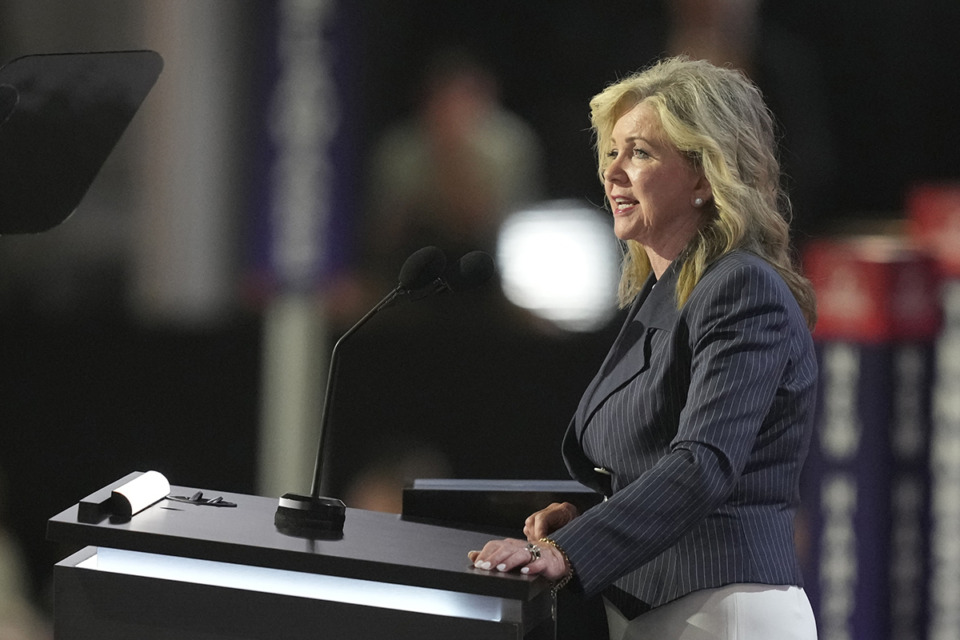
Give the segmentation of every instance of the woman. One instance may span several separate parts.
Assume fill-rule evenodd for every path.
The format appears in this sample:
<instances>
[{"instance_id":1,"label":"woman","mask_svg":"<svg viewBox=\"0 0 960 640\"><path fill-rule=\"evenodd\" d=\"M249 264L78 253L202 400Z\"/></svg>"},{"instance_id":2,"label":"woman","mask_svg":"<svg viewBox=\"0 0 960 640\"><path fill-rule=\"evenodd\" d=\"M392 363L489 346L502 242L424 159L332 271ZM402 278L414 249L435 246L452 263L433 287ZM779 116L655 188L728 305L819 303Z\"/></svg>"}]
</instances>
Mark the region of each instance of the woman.
<instances>
[{"instance_id":1,"label":"woman","mask_svg":"<svg viewBox=\"0 0 960 640\"><path fill-rule=\"evenodd\" d=\"M799 476L811 436L817 370L810 330L816 318L812 287L791 265L788 225L789 203L782 191L772 118L758 90L741 73L700 62L672 57L609 87L590 102L602 179L617 235L627 246L618 296L629 312L623 329L584 395L563 443L565 461L574 478L606 494L609 499L579 515L571 504L553 504L527 518L524 531L530 542L500 539L469 555L478 569L540 574L591 596L603 593L611 638L778 638L816 638L815 622L802 586L793 540L793 519L798 503Z\"/></svg>"}]
</instances>

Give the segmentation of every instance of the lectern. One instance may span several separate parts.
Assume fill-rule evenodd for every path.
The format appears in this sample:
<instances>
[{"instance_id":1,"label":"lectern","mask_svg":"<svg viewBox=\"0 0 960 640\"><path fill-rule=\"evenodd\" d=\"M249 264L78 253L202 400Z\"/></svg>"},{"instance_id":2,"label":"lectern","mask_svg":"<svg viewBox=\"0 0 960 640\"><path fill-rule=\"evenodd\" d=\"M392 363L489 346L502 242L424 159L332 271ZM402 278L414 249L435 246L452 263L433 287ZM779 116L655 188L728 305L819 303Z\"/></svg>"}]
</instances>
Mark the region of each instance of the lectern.
<instances>
[{"instance_id":1,"label":"lectern","mask_svg":"<svg viewBox=\"0 0 960 640\"><path fill-rule=\"evenodd\" d=\"M164 499L126 520L80 518L80 503L69 508L48 521L48 538L81 549L54 566L56 639L167 639L182 640L332 638L339 640L386 638L400 640L429 638L539 640L555 637L554 604L549 582L541 578L476 570L468 562L466 551L480 548L490 537L486 534L403 520L398 515L348 509L342 536L332 540L285 535L274 526L276 499L202 490L203 495L223 500L191 503ZM171 495L195 496L196 488L172 487ZM132 474L101 490L106 493L136 477Z\"/></svg>"}]
</instances>

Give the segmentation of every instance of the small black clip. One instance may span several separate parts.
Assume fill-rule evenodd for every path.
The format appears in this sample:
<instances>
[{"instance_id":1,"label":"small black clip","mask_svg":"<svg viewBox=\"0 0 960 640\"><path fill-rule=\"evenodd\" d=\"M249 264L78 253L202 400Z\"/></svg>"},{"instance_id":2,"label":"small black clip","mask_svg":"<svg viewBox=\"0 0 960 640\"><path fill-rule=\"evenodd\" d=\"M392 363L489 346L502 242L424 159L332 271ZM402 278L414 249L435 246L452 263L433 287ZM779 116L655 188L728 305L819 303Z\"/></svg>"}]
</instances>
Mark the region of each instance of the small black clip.
<instances>
[{"instance_id":1,"label":"small black clip","mask_svg":"<svg viewBox=\"0 0 960 640\"><path fill-rule=\"evenodd\" d=\"M191 504L220 507L237 507L236 503L225 501L222 497L218 497L204 500L202 491L198 491L189 497L183 496L174 496L170 495L166 498L173 501L183 502Z\"/></svg>"}]
</instances>

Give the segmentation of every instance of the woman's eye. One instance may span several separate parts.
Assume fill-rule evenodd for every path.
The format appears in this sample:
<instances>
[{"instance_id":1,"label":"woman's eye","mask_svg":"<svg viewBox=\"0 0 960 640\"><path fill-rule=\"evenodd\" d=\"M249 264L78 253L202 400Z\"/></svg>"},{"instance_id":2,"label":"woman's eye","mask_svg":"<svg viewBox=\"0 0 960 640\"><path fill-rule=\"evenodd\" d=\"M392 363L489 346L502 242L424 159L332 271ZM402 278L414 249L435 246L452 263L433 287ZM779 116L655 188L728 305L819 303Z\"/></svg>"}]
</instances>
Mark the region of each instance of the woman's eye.
<instances>
[{"instance_id":1,"label":"woman's eye","mask_svg":"<svg viewBox=\"0 0 960 640\"><path fill-rule=\"evenodd\" d=\"M608 152L607 151L606 157L610 159L615 159L618 155L618 151L616 150L612 150Z\"/></svg>"},{"instance_id":2,"label":"woman's eye","mask_svg":"<svg viewBox=\"0 0 960 640\"><path fill-rule=\"evenodd\" d=\"M643 158L648 156L647 152L644 150L640 148L634 148L633 151L633 155L634 157Z\"/></svg>"}]
</instances>

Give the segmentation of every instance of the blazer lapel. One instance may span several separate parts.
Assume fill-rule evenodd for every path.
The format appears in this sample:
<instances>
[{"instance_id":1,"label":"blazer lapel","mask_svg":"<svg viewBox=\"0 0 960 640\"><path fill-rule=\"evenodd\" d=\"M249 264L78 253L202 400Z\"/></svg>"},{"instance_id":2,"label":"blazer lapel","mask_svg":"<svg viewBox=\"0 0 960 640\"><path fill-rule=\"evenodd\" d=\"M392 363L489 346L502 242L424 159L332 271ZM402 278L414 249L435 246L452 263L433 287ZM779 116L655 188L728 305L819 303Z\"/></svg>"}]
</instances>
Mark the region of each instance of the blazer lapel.
<instances>
[{"instance_id":1,"label":"blazer lapel","mask_svg":"<svg viewBox=\"0 0 960 640\"><path fill-rule=\"evenodd\" d=\"M578 408L565 434L562 445L563 456L571 475L582 483L605 495L610 496L610 478L595 471L595 464L587 458L581 445L583 433L594 414L609 396L631 380L649 365L648 334L653 330L670 330L675 324L678 312L675 301L675 294L678 266L676 260L657 282L651 274L630 308L623 326L595 377L585 391Z\"/></svg>"},{"instance_id":2,"label":"blazer lapel","mask_svg":"<svg viewBox=\"0 0 960 640\"><path fill-rule=\"evenodd\" d=\"M585 391L576 416L576 430L579 437L593 415L606 399L648 366L649 353L645 346L647 342L645 335L652 329L671 329L678 313L675 300L678 265L676 260L657 282L651 274L631 307L621 331L607 355L598 373Z\"/></svg>"}]
</instances>

